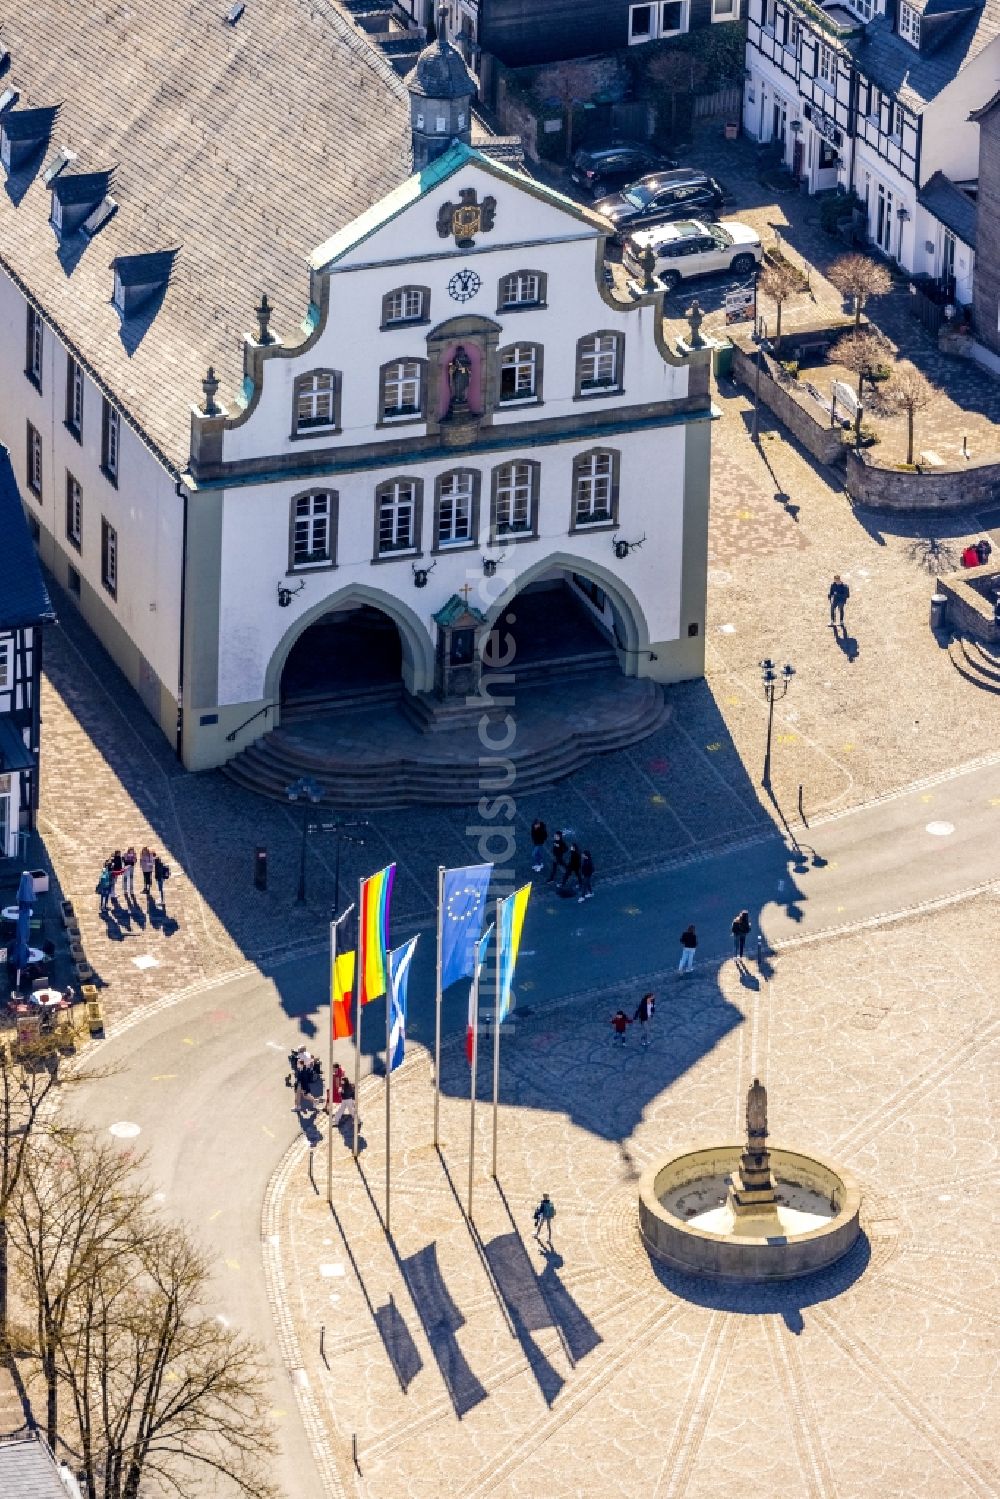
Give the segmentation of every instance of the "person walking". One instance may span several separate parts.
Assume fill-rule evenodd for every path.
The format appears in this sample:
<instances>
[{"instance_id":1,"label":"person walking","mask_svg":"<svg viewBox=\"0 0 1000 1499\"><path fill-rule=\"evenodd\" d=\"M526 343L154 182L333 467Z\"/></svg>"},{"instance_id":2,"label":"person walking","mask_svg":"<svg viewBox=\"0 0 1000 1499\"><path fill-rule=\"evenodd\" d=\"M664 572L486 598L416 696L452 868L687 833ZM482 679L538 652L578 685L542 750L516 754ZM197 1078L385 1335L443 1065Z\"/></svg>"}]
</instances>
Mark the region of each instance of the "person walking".
<instances>
[{"instance_id":1,"label":"person walking","mask_svg":"<svg viewBox=\"0 0 1000 1499\"><path fill-rule=\"evenodd\" d=\"M134 846L129 845L123 856L123 893L128 900L134 899L134 875L137 862L137 855Z\"/></svg>"},{"instance_id":2,"label":"person walking","mask_svg":"<svg viewBox=\"0 0 1000 1499\"><path fill-rule=\"evenodd\" d=\"M565 890L570 879L575 880L577 889L581 889L581 868L582 854L576 841L569 843L563 877L560 886L560 892Z\"/></svg>"},{"instance_id":3,"label":"person walking","mask_svg":"<svg viewBox=\"0 0 1000 1499\"><path fill-rule=\"evenodd\" d=\"M151 893L152 880L154 868L154 856L148 846L143 846L139 858L139 867L143 877L143 893L147 895Z\"/></svg>"},{"instance_id":4,"label":"person walking","mask_svg":"<svg viewBox=\"0 0 1000 1499\"><path fill-rule=\"evenodd\" d=\"M165 905L164 896L164 883L170 876L169 866L164 863L158 854L154 854L153 876L158 889L161 907Z\"/></svg>"},{"instance_id":5,"label":"person walking","mask_svg":"<svg viewBox=\"0 0 1000 1499\"><path fill-rule=\"evenodd\" d=\"M532 867L535 872L541 872L544 865L544 850L548 835L546 824L542 819L536 818L532 823L530 833L533 848L532 859Z\"/></svg>"},{"instance_id":6,"label":"person walking","mask_svg":"<svg viewBox=\"0 0 1000 1499\"><path fill-rule=\"evenodd\" d=\"M850 596L849 586L843 580L838 573L833 579L828 592L828 597L830 604L830 620L831 626L835 626L835 615L839 615L839 624L845 628L844 612L845 606Z\"/></svg>"},{"instance_id":7,"label":"person walking","mask_svg":"<svg viewBox=\"0 0 1000 1499\"><path fill-rule=\"evenodd\" d=\"M585 849L581 854L580 871L580 892L578 903L593 897L592 883L594 872L594 862L590 851Z\"/></svg>"},{"instance_id":8,"label":"person walking","mask_svg":"<svg viewBox=\"0 0 1000 1499\"><path fill-rule=\"evenodd\" d=\"M340 1081L340 1101L332 1117L332 1127L338 1126L343 1119L349 1117L353 1118L357 1117L355 1088L346 1075L341 1074Z\"/></svg>"},{"instance_id":9,"label":"person walking","mask_svg":"<svg viewBox=\"0 0 1000 1499\"><path fill-rule=\"evenodd\" d=\"M618 1009L611 1019L610 1024L615 1034L616 1039L623 1049L625 1045L625 1035L628 1026L631 1022L624 1010Z\"/></svg>"},{"instance_id":10,"label":"person walking","mask_svg":"<svg viewBox=\"0 0 1000 1499\"><path fill-rule=\"evenodd\" d=\"M693 969L697 942L695 926L691 923L682 933L680 937L681 953L678 965L678 972L689 972Z\"/></svg>"},{"instance_id":11,"label":"person walking","mask_svg":"<svg viewBox=\"0 0 1000 1499\"><path fill-rule=\"evenodd\" d=\"M740 961L744 956L746 942L751 930L751 924L748 910L742 910L733 921L731 928L734 946L734 954Z\"/></svg>"},{"instance_id":12,"label":"person walking","mask_svg":"<svg viewBox=\"0 0 1000 1499\"><path fill-rule=\"evenodd\" d=\"M534 1237L541 1242L541 1234L544 1227L547 1234L547 1246L552 1249L552 1221L556 1212L555 1206L548 1194L543 1193L540 1201L533 1213Z\"/></svg>"},{"instance_id":13,"label":"person walking","mask_svg":"<svg viewBox=\"0 0 1000 1499\"><path fill-rule=\"evenodd\" d=\"M109 904L112 888L111 878L109 869L106 864L101 870L95 891L100 898L99 914L103 916L109 914Z\"/></svg>"},{"instance_id":14,"label":"person walking","mask_svg":"<svg viewBox=\"0 0 1000 1499\"><path fill-rule=\"evenodd\" d=\"M646 1048L649 1043L649 1026L654 1013L655 1005L655 995L651 992L644 994L633 1016L633 1021L638 1021L640 1025L641 1047Z\"/></svg>"},{"instance_id":15,"label":"person walking","mask_svg":"<svg viewBox=\"0 0 1000 1499\"><path fill-rule=\"evenodd\" d=\"M294 1079L295 1083L294 1105L296 1111L300 1111L305 1106L311 1102L311 1092L314 1078L313 1061L312 1055L305 1047L296 1054Z\"/></svg>"},{"instance_id":16,"label":"person walking","mask_svg":"<svg viewBox=\"0 0 1000 1499\"><path fill-rule=\"evenodd\" d=\"M108 866L111 882L111 898L117 902L117 883L123 872L124 866L122 852L116 849L108 862Z\"/></svg>"},{"instance_id":17,"label":"person walking","mask_svg":"<svg viewBox=\"0 0 1000 1499\"><path fill-rule=\"evenodd\" d=\"M567 852L567 847L562 831L560 830L555 833L552 844L552 858L551 867L547 882L554 882L558 871L563 868Z\"/></svg>"}]
</instances>

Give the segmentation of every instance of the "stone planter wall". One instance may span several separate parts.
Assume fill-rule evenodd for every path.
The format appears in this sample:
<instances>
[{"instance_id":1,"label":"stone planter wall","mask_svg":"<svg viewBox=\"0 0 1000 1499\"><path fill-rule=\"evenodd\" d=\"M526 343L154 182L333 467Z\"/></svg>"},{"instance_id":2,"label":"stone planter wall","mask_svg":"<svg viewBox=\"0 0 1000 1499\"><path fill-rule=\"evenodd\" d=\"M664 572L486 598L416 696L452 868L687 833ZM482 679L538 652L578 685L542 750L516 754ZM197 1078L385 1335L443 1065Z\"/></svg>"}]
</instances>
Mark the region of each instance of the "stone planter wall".
<instances>
[{"instance_id":1,"label":"stone planter wall","mask_svg":"<svg viewBox=\"0 0 1000 1499\"><path fill-rule=\"evenodd\" d=\"M913 472L881 467L863 455L850 451L847 455L846 487L852 499L871 508L901 511L920 511L943 512L968 508L993 500L1000 500L1000 460L980 462L970 461L958 469L942 467Z\"/></svg>"},{"instance_id":2,"label":"stone planter wall","mask_svg":"<svg viewBox=\"0 0 1000 1499\"><path fill-rule=\"evenodd\" d=\"M798 393L792 380L786 385L772 377L773 364L765 353L760 379L760 400L792 433L813 457L822 463L830 465L838 463L843 457L845 441L840 427L831 427L828 420L821 419L822 414L809 409L809 398ZM732 372L733 378L754 391L756 376L756 353L742 347L734 341Z\"/></svg>"},{"instance_id":3,"label":"stone planter wall","mask_svg":"<svg viewBox=\"0 0 1000 1499\"><path fill-rule=\"evenodd\" d=\"M994 621L993 607L986 597L970 585L975 579L994 579L1000 584L1000 568L990 563L983 567L969 569L939 577L937 581L937 590L947 597L946 622L949 629L958 634L971 635L989 644L1000 644L1000 627Z\"/></svg>"}]
</instances>

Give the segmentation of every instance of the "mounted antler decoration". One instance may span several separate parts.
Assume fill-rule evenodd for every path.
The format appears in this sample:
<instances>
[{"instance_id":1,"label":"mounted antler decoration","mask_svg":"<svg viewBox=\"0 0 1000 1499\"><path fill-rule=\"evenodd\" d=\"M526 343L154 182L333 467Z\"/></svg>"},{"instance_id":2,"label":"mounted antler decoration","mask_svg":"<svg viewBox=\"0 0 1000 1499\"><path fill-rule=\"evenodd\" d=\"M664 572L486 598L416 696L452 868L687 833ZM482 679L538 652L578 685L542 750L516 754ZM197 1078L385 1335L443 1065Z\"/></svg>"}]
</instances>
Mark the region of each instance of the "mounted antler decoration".
<instances>
[{"instance_id":1,"label":"mounted antler decoration","mask_svg":"<svg viewBox=\"0 0 1000 1499\"><path fill-rule=\"evenodd\" d=\"M415 587L422 588L426 586L428 581L430 571L436 567L437 563L435 560L429 567L423 568L419 568L415 565L411 563Z\"/></svg>"},{"instance_id":2,"label":"mounted antler decoration","mask_svg":"<svg viewBox=\"0 0 1000 1499\"><path fill-rule=\"evenodd\" d=\"M645 533L639 540L631 542L621 538L617 533L611 537L616 557L620 560L625 560L631 551L642 546L646 539Z\"/></svg>"},{"instance_id":3,"label":"mounted antler decoration","mask_svg":"<svg viewBox=\"0 0 1000 1499\"><path fill-rule=\"evenodd\" d=\"M300 592L304 589L305 585L304 579L300 579L296 588L291 588L284 584L280 583L277 586L278 601L279 607L285 608L289 606L294 595Z\"/></svg>"},{"instance_id":4,"label":"mounted antler decoration","mask_svg":"<svg viewBox=\"0 0 1000 1499\"><path fill-rule=\"evenodd\" d=\"M483 571L486 577L492 577L496 574L497 566L506 558L506 548L500 552L499 557L493 558L482 555Z\"/></svg>"}]
</instances>

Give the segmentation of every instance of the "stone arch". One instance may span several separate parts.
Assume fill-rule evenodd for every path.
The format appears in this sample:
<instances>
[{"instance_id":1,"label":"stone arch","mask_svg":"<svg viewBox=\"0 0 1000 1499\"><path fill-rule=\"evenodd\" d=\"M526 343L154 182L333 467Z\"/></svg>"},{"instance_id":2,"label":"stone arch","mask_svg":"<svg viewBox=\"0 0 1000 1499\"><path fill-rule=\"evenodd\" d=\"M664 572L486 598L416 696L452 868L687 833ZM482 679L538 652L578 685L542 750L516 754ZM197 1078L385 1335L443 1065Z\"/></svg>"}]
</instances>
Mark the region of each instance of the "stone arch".
<instances>
[{"instance_id":1,"label":"stone arch","mask_svg":"<svg viewBox=\"0 0 1000 1499\"><path fill-rule=\"evenodd\" d=\"M604 590L612 602L621 621L625 637L624 644L618 647L619 662L625 675L636 675L650 646L650 635L644 613L635 595L616 573L601 563L568 552L556 552L549 554L518 574L493 604L485 611L488 624L492 626L505 610L525 587L555 569L564 569L587 578Z\"/></svg>"},{"instance_id":2,"label":"stone arch","mask_svg":"<svg viewBox=\"0 0 1000 1499\"><path fill-rule=\"evenodd\" d=\"M415 612L393 595L363 583L348 583L326 596L301 614L288 628L274 649L266 669L264 694L271 702L279 703L282 673L292 648L310 626L327 614L354 606L369 605L389 617L398 628L402 649L403 684L411 694L431 690L434 682L434 647L429 633Z\"/></svg>"}]
</instances>

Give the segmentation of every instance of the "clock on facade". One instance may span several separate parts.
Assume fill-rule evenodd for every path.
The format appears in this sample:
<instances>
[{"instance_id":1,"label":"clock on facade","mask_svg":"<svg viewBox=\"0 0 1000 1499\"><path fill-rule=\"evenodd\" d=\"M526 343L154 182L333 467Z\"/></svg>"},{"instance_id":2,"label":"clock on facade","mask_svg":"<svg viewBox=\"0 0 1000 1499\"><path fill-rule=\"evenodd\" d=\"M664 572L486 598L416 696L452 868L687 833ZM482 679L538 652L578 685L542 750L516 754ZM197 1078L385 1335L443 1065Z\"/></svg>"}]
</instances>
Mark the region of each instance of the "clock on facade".
<instances>
[{"instance_id":1,"label":"clock on facade","mask_svg":"<svg viewBox=\"0 0 1000 1499\"><path fill-rule=\"evenodd\" d=\"M458 302L466 302L475 296L481 288L481 279L477 273L469 269L463 269L456 272L450 279L448 283L448 291L450 296Z\"/></svg>"}]
</instances>

